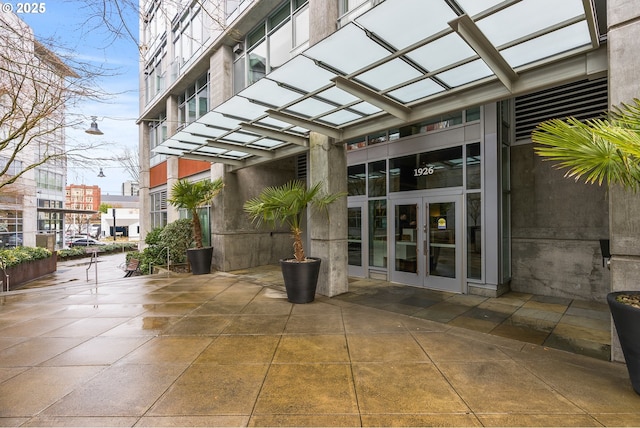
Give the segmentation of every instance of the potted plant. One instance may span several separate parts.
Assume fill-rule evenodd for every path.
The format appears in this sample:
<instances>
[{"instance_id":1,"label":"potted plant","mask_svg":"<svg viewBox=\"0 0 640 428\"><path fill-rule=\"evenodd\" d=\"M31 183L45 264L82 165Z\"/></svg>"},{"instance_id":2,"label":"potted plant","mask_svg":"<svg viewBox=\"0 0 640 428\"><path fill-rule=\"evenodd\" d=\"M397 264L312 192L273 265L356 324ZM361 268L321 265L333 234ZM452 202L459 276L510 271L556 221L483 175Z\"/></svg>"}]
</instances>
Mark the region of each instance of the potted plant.
<instances>
[{"instance_id":1,"label":"potted plant","mask_svg":"<svg viewBox=\"0 0 640 428\"><path fill-rule=\"evenodd\" d=\"M566 176L578 179L585 175L587 183L609 184L618 184L635 192L640 185L640 99L634 99L633 104L624 104L612 110L607 118L590 120L582 122L574 118L563 120L556 119L540 123L532 135L532 140L539 145L535 149L538 154L551 160L560 162L558 167L568 169ZM632 385L636 393L640 394L640 324L640 290L608 293L607 300L624 356Z\"/></svg>"},{"instance_id":2,"label":"potted plant","mask_svg":"<svg viewBox=\"0 0 640 428\"><path fill-rule=\"evenodd\" d=\"M273 227L284 224L288 225L293 237L294 258L281 259L280 262L288 300L293 303L308 303L314 300L321 260L317 258L305 256L302 238L301 220L305 209L308 205L315 212L323 210L326 212L327 207L346 193L325 194L321 192L321 182L309 188L301 180L294 180L283 185L267 187L256 197L245 202L244 209L256 226L266 223Z\"/></svg>"},{"instance_id":3,"label":"potted plant","mask_svg":"<svg viewBox=\"0 0 640 428\"><path fill-rule=\"evenodd\" d=\"M210 274L212 261L213 247L203 247L202 234L202 229L197 209L211 202L214 197L218 195L224 186L221 178L212 181L206 180L191 182L185 179L179 180L171 187L171 196L168 200L170 204L178 208L188 210L191 216L192 225L195 244L195 248L187 249L187 258L191 266L192 274Z\"/></svg>"}]
</instances>

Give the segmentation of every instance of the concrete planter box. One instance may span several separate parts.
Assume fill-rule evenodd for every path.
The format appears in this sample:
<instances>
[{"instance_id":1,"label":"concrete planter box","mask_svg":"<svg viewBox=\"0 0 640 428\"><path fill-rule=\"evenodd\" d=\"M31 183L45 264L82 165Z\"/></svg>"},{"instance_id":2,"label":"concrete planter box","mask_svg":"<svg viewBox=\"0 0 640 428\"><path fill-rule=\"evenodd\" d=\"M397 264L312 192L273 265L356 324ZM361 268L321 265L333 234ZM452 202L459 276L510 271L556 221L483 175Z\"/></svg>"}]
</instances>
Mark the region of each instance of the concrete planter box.
<instances>
[{"instance_id":1,"label":"concrete planter box","mask_svg":"<svg viewBox=\"0 0 640 428\"><path fill-rule=\"evenodd\" d=\"M11 290L15 290L25 283L56 271L57 267L57 254L53 253L51 257L44 259L35 260L22 263L18 265L7 268L6 272L9 276L9 286ZM7 290L6 277L0 273L3 290Z\"/></svg>"}]
</instances>

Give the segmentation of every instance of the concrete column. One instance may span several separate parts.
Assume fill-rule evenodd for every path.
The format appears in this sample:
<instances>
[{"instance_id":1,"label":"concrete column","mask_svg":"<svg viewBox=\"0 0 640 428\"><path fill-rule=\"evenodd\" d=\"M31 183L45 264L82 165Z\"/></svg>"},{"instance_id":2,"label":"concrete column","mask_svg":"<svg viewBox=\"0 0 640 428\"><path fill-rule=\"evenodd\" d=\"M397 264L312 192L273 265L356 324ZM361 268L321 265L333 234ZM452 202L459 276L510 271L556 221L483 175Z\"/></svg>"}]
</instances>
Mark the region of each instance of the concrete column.
<instances>
[{"instance_id":1,"label":"concrete column","mask_svg":"<svg viewBox=\"0 0 640 428\"><path fill-rule=\"evenodd\" d=\"M178 124L178 105L176 96L169 96L166 101L167 123L167 131L169 136L173 135L177 132ZM166 169L167 167L167 199L171 198L171 189L177 181L179 176L178 157L174 156L169 156L167 159ZM179 214L178 209L167 203L167 223L171 223L179 219Z\"/></svg>"},{"instance_id":2,"label":"concrete column","mask_svg":"<svg viewBox=\"0 0 640 428\"><path fill-rule=\"evenodd\" d=\"M329 207L327 215L321 212L313 213L313 210L308 210L308 220L310 240L310 248L309 255L322 258L322 262L317 293L331 297L348 291L347 224L347 200L345 196ZM346 150L344 144L335 144L332 138L311 131L310 137L309 168L309 185L313 185L319 182L323 183L323 191L328 193L347 192L347 177Z\"/></svg>"},{"instance_id":3,"label":"concrete column","mask_svg":"<svg viewBox=\"0 0 640 428\"><path fill-rule=\"evenodd\" d=\"M609 98L612 106L616 106L623 102L631 102L633 97L640 97L639 79L640 56L636 53L640 52L640 3L633 0L608 0L607 5L609 73ZM640 211L640 194L626 191L619 187L612 187L610 191L610 217L611 261L611 285L613 291L628 290L640 290L638 279L640 275ZM612 323L612 361L624 361L615 329Z\"/></svg>"},{"instance_id":4,"label":"concrete column","mask_svg":"<svg viewBox=\"0 0 640 428\"><path fill-rule=\"evenodd\" d=\"M345 197L329 207L328 217L321 213L314 214L307 221L310 240L308 255L321 258L322 262L318 285L317 293L328 296L334 296L348 291L347 224L347 201ZM324 191L328 193L347 192L347 182L346 150L343 144L335 144L334 139L311 131L309 141L310 148L309 157L309 186L322 181ZM337 0L309 0L309 9L310 45L317 43L337 30L337 20L339 12Z\"/></svg>"},{"instance_id":5,"label":"concrete column","mask_svg":"<svg viewBox=\"0 0 640 428\"><path fill-rule=\"evenodd\" d=\"M337 30L337 21L339 14L338 0L309 0L309 15L310 19L309 24L310 33L309 42L310 46L314 45Z\"/></svg>"},{"instance_id":6,"label":"concrete column","mask_svg":"<svg viewBox=\"0 0 640 428\"><path fill-rule=\"evenodd\" d=\"M139 187L139 207L140 237L139 250L143 249L145 245L144 243L147 233L151 231L151 218L149 213L151 212L150 195L150 145L148 128L146 122L139 123L139 160L140 164Z\"/></svg>"}]
</instances>

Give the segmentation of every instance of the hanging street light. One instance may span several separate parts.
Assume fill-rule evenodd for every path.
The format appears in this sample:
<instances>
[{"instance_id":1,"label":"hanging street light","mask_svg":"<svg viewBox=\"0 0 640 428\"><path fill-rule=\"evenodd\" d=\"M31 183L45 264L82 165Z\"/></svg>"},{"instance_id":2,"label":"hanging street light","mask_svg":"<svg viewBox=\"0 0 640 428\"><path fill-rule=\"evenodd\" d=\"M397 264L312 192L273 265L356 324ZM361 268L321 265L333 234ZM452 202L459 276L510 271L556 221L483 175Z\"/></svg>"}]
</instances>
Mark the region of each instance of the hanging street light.
<instances>
[{"instance_id":1,"label":"hanging street light","mask_svg":"<svg viewBox=\"0 0 640 428\"><path fill-rule=\"evenodd\" d=\"M103 135L103 132L99 130L96 120L97 120L97 116L91 116L92 121L90 125L90 128L85 131L87 133L93 135Z\"/></svg>"}]
</instances>

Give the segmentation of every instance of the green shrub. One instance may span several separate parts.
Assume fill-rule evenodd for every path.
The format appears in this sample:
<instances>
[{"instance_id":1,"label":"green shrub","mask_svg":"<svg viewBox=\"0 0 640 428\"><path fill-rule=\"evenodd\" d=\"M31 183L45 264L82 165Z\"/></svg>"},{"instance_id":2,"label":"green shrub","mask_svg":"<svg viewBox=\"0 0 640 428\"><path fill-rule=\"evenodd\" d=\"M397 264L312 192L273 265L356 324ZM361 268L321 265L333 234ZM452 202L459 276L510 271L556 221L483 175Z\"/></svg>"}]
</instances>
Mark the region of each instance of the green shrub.
<instances>
[{"instance_id":1,"label":"green shrub","mask_svg":"<svg viewBox=\"0 0 640 428\"><path fill-rule=\"evenodd\" d=\"M71 248L58 250L58 258L63 259L78 256L85 255L87 254L85 248L83 247L73 247Z\"/></svg>"},{"instance_id":2,"label":"green shrub","mask_svg":"<svg viewBox=\"0 0 640 428\"><path fill-rule=\"evenodd\" d=\"M136 258L140 260L140 271L144 274L149 274L152 266L166 266L167 262L167 248L171 264L180 264L186 262L186 250L192 246L193 242L193 235L191 219L180 219L164 226L153 229L145 238L145 242L148 246L141 252L129 252L126 257L127 262L132 258Z\"/></svg>"},{"instance_id":3,"label":"green shrub","mask_svg":"<svg viewBox=\"0 0 640 428\"><path fill-rule=\"evenodd\" d=\"M10 249L4 249L0 250L0 267L5 268L17 265L21 263L33 260L44 259L49 257L53 254L45 248L37 247L17 247Z\"/></svg>"},{"instance_id":4,"label":"green shrub","mask_svg":"<svg viewBox=\"0 0 640 428\"><path fill-rule=\"evenodd\" d=\"M186 250L192 247L194 243L192 221L189 219L180 219L166 225L159 235L160 246L162 246L166 265L166 248L169 249L170 262L173 264L180 264L186 262Z\"/></svg>"},{"instance_id":5,"label":"green shrub","mask_svg":"<svg viewBox=\"0 0 640 428\"><path fill-rule=\"evenodd\" d=\"M145 239L145 243L148 245L158 245L160 240L160 234L164 228L165 227L157 227L153 229L146 235Z\"/></svg>"},{"instance_id":6,"label":"green shrub","mask_svg":"<svg viewBox=\"0 0 640 428\"><path fill-rule=\"evenodd\" d=\"M68 258L83 257L91 257L92 253L91 249L97 249L98 253L112 253L121 251L125 251L137 249L138 245L134 242L129 242L121 243L123 242L91 247L87 247L81 246L58 250L58 257L63 260Z\"/></svg>"}]
</instances>

